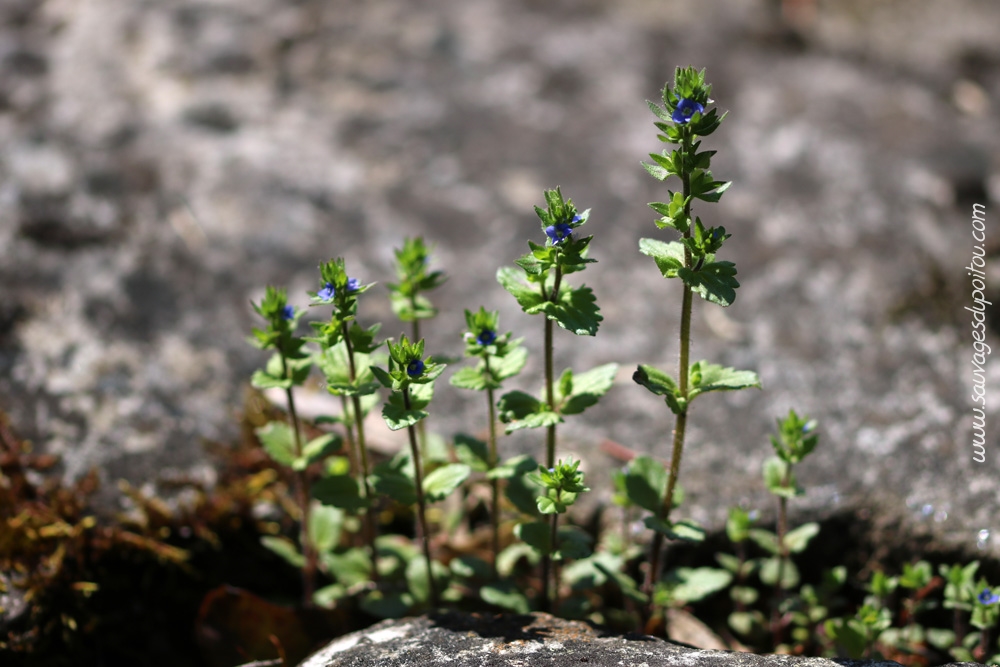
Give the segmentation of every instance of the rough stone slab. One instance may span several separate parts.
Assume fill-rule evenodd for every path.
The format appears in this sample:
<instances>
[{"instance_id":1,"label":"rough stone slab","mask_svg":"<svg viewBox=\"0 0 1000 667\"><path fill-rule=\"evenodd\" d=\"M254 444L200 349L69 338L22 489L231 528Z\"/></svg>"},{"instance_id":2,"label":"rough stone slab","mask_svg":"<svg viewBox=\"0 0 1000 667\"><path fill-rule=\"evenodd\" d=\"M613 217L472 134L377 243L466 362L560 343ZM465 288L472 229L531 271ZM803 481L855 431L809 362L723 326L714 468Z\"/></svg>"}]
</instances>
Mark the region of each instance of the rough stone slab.
<instances>
[{"instance_id":1,"label":"rough stone slab","mask_svg":"<svg viewBox=\"0 0 1000 667\"><path fill-rule=\"evenodd\" d=\"M445 612L418 617L383 621L366 630L342 636L300 663L300 667L398 667L447 665L451 667L654 667L663 666L724 667L896 667L900 664L892 661L860 661L840 659L807 658L697 649L642 635L621 636L608 634L585 622L563 620L541 612L528 615L488 615ZM976 663L949 663L949 667Z\"/></svg>"}]
</instances>

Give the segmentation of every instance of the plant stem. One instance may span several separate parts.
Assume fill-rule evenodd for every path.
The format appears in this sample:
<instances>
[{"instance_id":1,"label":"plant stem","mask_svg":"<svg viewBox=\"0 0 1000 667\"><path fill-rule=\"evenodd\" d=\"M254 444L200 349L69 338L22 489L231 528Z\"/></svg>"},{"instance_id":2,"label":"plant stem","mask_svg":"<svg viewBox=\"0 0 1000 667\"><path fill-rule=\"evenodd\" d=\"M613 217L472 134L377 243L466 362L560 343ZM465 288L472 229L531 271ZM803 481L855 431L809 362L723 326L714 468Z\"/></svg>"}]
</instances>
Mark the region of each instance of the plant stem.
<instances>
[{"instance_id":1,"label":"plant stem","mask_svg":"<svg viewBox=\"0 0 1000 667\"><path fill-rule=\"evenodd\" d=\"M359 395L353 394L351 400L354 414L353 419L357 434L357 449L360 455L361 468L357 473L359 477L359 485L369 506L365 511L365 531L372 567L372 578L374 582L378 583L377 551L376 547L377 527L375 521L373 502L373 494L368 481L369 467L364 427L364 418ZM353 347L349 334L347 323L343 322L342 328L348 356L350 377L352 384L357 380L357 372L354 358Z\"/></svg>"},{"instance_id":2,"label":"plant stem","mask_svg":"<svg viewBox=\"0 0 1000 667\"><path fill-rule=\"evenodd\" d=\"M300 525L300 541L305 561L302 572L303 584L303 606L308 607L312 606L312 600L315 587L315 580L317 565L317 556L310 539L309 532L310 504L307 469L295 472L295 495L302 515ZM302 455L302 445L300 429L291 386L285 389L289 410L289 417L294 437L295 455L298 460ZM283 377L289 378L287 359L283 351L281 354Z\"/></svg>"},{"instance_id":3,"label":"plant stem","mask_svg":"<svg viewBox=\"0 0 1000 667\"><path fill-rule=\"evenodd\" d=\"M553 575L554 583L552 589L552 599L551 612L557 615L559 614L559 566L558 561L553 561ZM550 550L555 552L558 542L558 513L552 515L551 521ZM557 497L561 497L561 491L559 491ZM548 586L548 581L545 585Z\"/></svg>"},{"instance_id":4,"label":"plant stem","mask_svg":"<svg viewBox=\"0 0 1000 667\"><path fill-rule=\"evenodd\" d=\"M420 530L422 534L422 544L427 570L430 606L434 608L438 606L438 599L433 574L429 543L429 533L426 520L426 503L423 491L423 484L420 453L416 437L416 430L412 424L407 428L415 472L415 484L418 506L418 517ZM403 393L404 410L410 411L411 407L410 395L408 386L403 386Z\"/></svg>"},{"instance_id":5,"label":"plant stem","mask_svg":"<svg viewBox=\"0 0 1000 667\"><path fill-rule=\"evenodd\" d=\"M353 419L349 411L347 396L342 394L340 397L342 406L342 413L344 417L345 432L348 446L348 454L350 469L353 474L358 474L358 457L356 440L354 436L354 426L352 422Z\"/></svg>"},{"instance_id":6,"label":"plant stem","mask_svg":"<svg viewBox=\"0 0 1000 667\"><path fill-rule=\"evenodd\" d=\"M673 505L673 498L679 473L686 429L687 407L686 402L681 412L676 415L671 462L667 486L659 518L668 525ZM679 350L678 386L680 397L686 401L688 396L689 355L692 306L692 289L685 283L683 289ZM665 536L657 531L654 536L649 568L644 586L646 594L650 596L650 615L655 612L652 600L653 591L658 581L661 567L660 560ZM680 150L681 164L682 193L686 200L690 194L690 174L684 163L690 148L691 134L685 131ZM690 202L686 202L683 215L688 222L688 227L683 234L684 238L690 237L690 228L692 224ZM689 248L684 246L685 267L692 268L692 256Z\"/></svg>"},{"instance_id":7,"label":"plant stem","mask_svg":"<svg viewBox=\"0 0 1000 667\"><path fill-rule=\"evenodd\" d=\"M553 354L554 350L553 339L553 321L546 316L545 321L544 339L545 353L545 380L546 402L550 411L555 412L554 373ZM543 586L542 611L550 611L550 574L552 567L552 561L551 554L544 554L542 561L542 574ZM555 465L556 435L556 425L552 424L547 427L546 440L546 467L552 469ZM551 294L546 294L543 282L542 289L543 297L555 304L558 300L559 292L562 274L558 263L555 269L555 276Z\"/></svg>"},{"instance_id":8,"label":"plant stem","mask_svg":"<svg viewBox=\"0 0 1000 667\"><path fill-rule=\"evenodd\" d=\"M491 504L492 546L493 555L492 566L492 572L494 579L498 579L497 560L500 549L499 527L500 523L499 484L500 479L494 478L491 482ZM489 469L494 470L498 464L495 406L493 388L487 387L489 430ZM485 369L487 377L492 378L489 361L489 355L485 353L484 358Z\"/></svg>"},{"instance_id":9,"label":"plant stem","mask_svg":"<svg viewBox=\"0 0 1000 667\"><path fill-rule=\"evenodd\" d=\"M778 552L778 563L777 580L775 584L775 597L771 620L774 648L781 644L783 632L780 616L780 608L783 597L783 583L784 573L788 556L788 550L785 544L785 537L787 529L787 498L782 496L779 500L779 510L777 530ZM785 474L782 483L782 488L789 488L791 479L791 464L786 464Z\"/></svg>"},{"instance_id":10,"label":"plant stem","mask_svg":"<svg viewBox=\"0 0 1000 667\"><path fill-rule=\"evenodd\" d=\"M412 340L417 341L421 340L420 321L417 315L417 305L416 301L417 295L414 291L410 296L411 311L413 315L412 326ZM427 457L427 441L425 420L421 420L417 425L417 434L419 447L423 456Z\"/></svg>"}]
</instances>

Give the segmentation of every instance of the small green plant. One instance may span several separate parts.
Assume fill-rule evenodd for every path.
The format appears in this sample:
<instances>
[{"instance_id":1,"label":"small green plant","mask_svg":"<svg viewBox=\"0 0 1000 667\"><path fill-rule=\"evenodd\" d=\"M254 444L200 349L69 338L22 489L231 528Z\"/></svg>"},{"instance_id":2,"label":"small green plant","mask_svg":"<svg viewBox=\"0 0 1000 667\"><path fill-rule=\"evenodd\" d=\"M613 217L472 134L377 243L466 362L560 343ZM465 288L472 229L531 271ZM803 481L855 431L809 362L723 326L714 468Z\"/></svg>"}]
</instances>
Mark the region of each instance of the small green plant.
<instances>
[{"instance_id":1,"label":"small green plant","mask_svg":"<svg viewBox=\"0 0 1000 667\"><path fill-rule=\"evenodd\" d=\"M557 381L554 370L553 323L577 335L596 335L601 319L592 290L585 286L573 288L563 279L566 275L584 270L587 265L596 261L587 257L592 236L578 236L577 231L589 219L589 209L579 213L571 200L565 200L559 188L545 191L547 209L534 207L547 241L542 245L528 241L531 251L514 262L523 272L524 281L514 267L502 267L497 274L498 281L518 302L525 314L544 314L545 379L540 399L519 390L505 394L499 400L500 418L507 426L507 433L522 428L546 428L545 469L556 469L556 428L564 416L578 414L594 404L611 388L618 364L607 364L575 376L572 370L566 369ZM550 578L553 546L542 555L542 605L545 610L551 609ZM558 516L554 513L551 519L553 535Z\"/></svg>"},{"instance_id":2,"label":"small green plant","mask_svg":"<svg viewBox=\"0 0 1000 667\"><path fill-rule=\"evenodd\" d=\"M499 335L499 315L497 311L488 312L481 306L478 312L465 311L467 330L463 336L466 345L465 356L479 359L476 367L463 367L451 377L450 384L457 387L486 392L487 404L488 444L467 436L456 436L456 451L459 459L471 466L473 470L488 474L491 489L492 568L493 578L497 577L497 559L500 552L500 478L496 472L499 465L497 442L495 391L501 388L503 381L517 375L523 368L527 359L527 350L519 344L523 339L511 339L511 333Z\"/></svg>"},{"instance_id":3,"label":"small green plant","mask_svg":"<svg viewBox=\"0 0 1000 667\"><path fill-rule=\"evenodd\" d=\"M668 243L652 238L640 239L640 251L654 259L664 278L679 278L683 284L680 325L678 378L651 366L639 365L632 378L657 396L662 396L676 419L668 480L655 513L656 524L644 589L650 596L659 578L664 538L671 537L671 516L685 438L689 405L698 395L712 391L761 387L756 374L749 371L739 371L702 361L690 363L692 296L697 294L707 301L725 307L733 304L739 284L735 277L736 269L732 262L715 260L715 255L730 236L723 227L705 227L700 218L693 215L693 201L717 202L731 183L714 180L709 169L714 151L700 151L700 138L711 135L724 119L714 107L709 110L711 86L705 83L705 71L677 68L673 87L665 86L662 93L663 107L649 101L649 108L657 117L658 140L678 147L650 155L652 163L644 163L647 172L661 182L675 176L681 180L681 192L669 192L669 201L651 203L650 207L661 216L656 221L657 228L672 229L681 235L681 240Z\"/></svg>"}]
</instances>

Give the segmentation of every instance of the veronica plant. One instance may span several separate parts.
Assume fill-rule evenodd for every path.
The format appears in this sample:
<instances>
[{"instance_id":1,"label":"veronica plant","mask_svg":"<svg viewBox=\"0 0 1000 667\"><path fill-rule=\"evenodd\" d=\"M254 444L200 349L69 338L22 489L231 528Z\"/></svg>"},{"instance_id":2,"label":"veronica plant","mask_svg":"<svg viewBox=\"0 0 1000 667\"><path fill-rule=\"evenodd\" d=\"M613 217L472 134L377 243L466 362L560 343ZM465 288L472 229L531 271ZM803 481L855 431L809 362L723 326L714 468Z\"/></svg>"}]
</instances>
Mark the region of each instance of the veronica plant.
<instances>
[{"instance_id":1,"label":"veronica plant","mask_svg":"<svg viewBox=\"0 0 1000 667\"><path fill-rule=\"evenodd\" d=\"M428 600L432 606L437 606L439 599L430 550L426 506L428 501L443 499L465 481L472 470L466 464L451 464L438 469L425 479L415 428L417 423L429 415L425 410L433 395L433 382L445 370L445 365L424 357L424 340L412 342L403 334L399 343L389 342L389 363L388 370L373 366L372 371L381 384L392 391L388 401L383 405L382 416L391 430L407 428L410 446L410 459L412 463L412 488L407 483L407 470L404 465L379 472L374 485L386 484L386 490L406 504L410 496L407 492L411 488L417 507L417 520L416 533L421 542L426 566Z\"/></svg>"},{"instance_id":2,"label":"veronica plant","mask_svg":"<svg viewBox=\"0 0 1000 667\"><path fill-rule=\"evenodd\" d=\"M252 304L253 308L267 323L267 329L254 328L250 342L258 348L275 350L265 369L255 371L250 382L258 389L279 388L285 390L288 408L289 423L272 422L256 431L267 453L278 463L290 467L294 474L294 496L300 512L300 541L304 604L311 605L315 588L317 565L317 553L310 537L310 503L308 466L341 446L339 440L330 433L304 444L292 390L293 386L301 385L309 375L312 361L308 352L303 349L305 340L294 334L302 313L288 304L285 290L268 286L261 304ZM285 544L272 541L264 544L279 552L288 551Z\"/></svg>"},{"instance_id":3,"label":"veronica plant","mask_svg":"<svg viewBox=\"0 0 1000 667\"><path fill-rule=\"evenodd\" d=\"M496 563L500 550L500 477L492 472L497 471L498 461L495 401L494 391L501 387L502 381L518 374L524 367L527 357L527 350L519 344L523 339L511 339L511 333L499 334L499 315L498 311L488 312L482 307L476 312L465 310L465 317L468 329L463 336L466 344L465 355L479 360L475 367L464 367L451 377L450 382L455 387L486 392L488 412L488 443L485 444L463 436L456 438L456 448L459 458L481 472L486 472L489 477L491 486L491 522L492 526L493 576L497 575Z\"/></svg>"},{"instance_id":4,"label":"veronica plant","mask_svg":"<svg viewBox=\"0 0 1000 667\"><path fill-rule=\"evenodd\" d=\"M678 374L676 379L652 366L640 365L632 378L653 393L662 396L675 417L675 423L669 480L656 517L669 532L674 489L679 475L689 404L696 396L710 391L733 390L761 386L756 374L749 371L738 371L702 361L691 364L689 358L693 294L725 308L733 303L738 282L735 277L736 269L732 262L715 260L715 255L730 236L723 227L705 227L700 218L693 216L693 201L717 202L731 183L714 180L709 169L714 151L699 151L701 137L709 136L718 128L723 118L714 107L709 110L711 86L706 84L704 71L677 68L673 87L665 86L662 93L663 107L648 101L649 108L657 117L658 139L677 148L650 155L653 162L643 165L649 174L661 182L676 176L681 182L680 192L668 191L669 201L651 203L650 207L661 216L655 223L659 229L672 229L681 235L680 240L669 243L649 238L640 239L640 251L654 259L663 276L669 279L679 278L683 284L680 325ZM656 531L644 589L651 592L659 576L660 558L665 532Z\"/></svg>"},{"instance_id":5,"label":"veronica plant","mask_svg":"<svg viewBox=\"0 0 1000 667\"><path fill-rule=\"evenodd\" d=\"M597 402L611 387L617 368L617 364L607 364L576 376L569 368L556 380L554 372L553 322L576 335L595 335L602 319L592 290L585 286L573 288L564 279L565 275L584 270L586 265L596 261L586 256L593 236L579 236L577 230L588 221L589 211L578 212L571 200L566 200L558 189L545 191L547 209L535 208L546 242L542 245L529 241L530 252L514 261L521 270L504 266L497 273L498 282L516 299L526 314L545 314L544 331L545 381L540 399L517 390L500 397L500 420L507 424L507 433L523 428L546 428L546 450L545 469L556 468L556 427L566 415L578 414ZM543 605L548 609L550 584L551 553L542 559Z\"/></svg>"}]
</instances>

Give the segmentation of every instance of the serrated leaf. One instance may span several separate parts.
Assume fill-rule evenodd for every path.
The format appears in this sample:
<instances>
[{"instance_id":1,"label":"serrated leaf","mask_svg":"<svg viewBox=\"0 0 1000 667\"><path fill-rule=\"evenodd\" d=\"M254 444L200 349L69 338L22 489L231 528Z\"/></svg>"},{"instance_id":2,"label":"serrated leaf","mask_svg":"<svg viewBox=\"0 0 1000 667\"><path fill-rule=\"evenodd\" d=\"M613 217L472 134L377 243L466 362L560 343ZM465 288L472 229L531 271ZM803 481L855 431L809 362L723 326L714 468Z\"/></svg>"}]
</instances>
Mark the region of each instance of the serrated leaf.
<instances>
[{"instance_id":1,"label":"serrated leaf","mask_svg":"<svg viewBox=\"0 0 1000 667\"><path fill-rule=\"evenodd\" d=\"M581 413L587 408L597 403L600 398L607 393L613 384L618 368L617 364L612 363L603 365L578 375L573 378L572 392L562 405L559 411L564 415Z\"/></svg>"},{"instance_id":2,"label":"serrated leaf","mask_svg":"<svg viewBox=\"0 0 1000 667\"><path fill-rule=\"evenodd\" d=\"M684 267L685 257L683 244L676 242L668 243L654 239L642 238L639 244L640 252L653 258L664 277L671 278L678 276L678 271Z\"/></svg>"},{"instance_id":3,"label":"serrated leaf","mask_svg":"<svg viewBox=\"0 0 1000 667\"><path fill-rule=\"evenodd\" d=\"M656 395L673 395L678 391L678 386L672 377L667 373L649 365L644 365L640 364L632 377L633 381L643 386Z\"/></svg>"},{"instance_id":4,"label":"serrated leaf","mask_svg":"<svg viewBox=\"0 0 1000 667\"><path fill-rule=\"evenodd\" d=\"M453 386L460 388L479 391L484 390L489 386L484 375L484 369L466 366L461 368L451 376L449 383Z\"/></svg>"},{"instance_id":5,"label":"serrated leaf","mask_svg":"<svg viewBox=\"0 0 1000 667\"><path fill-rule=\"evenodd\" d=\"M430 414L422 410L408 410L390 403L386 403L383 407L382 412L382 416L389 429L393 431L400 430L416 424Z\"/></svg>"},{"instance_id":6,"label":"serrated leaf","mask_svg":"<svg viewBox=\"0 0 1000 667\"><path fill-rule=\"evenodd\" d=\"M321 478L312 485L312 496L325 505L341 508L350 511L357 511L368 506L367 500L363 497L360 487L356 478L348 474L334 475Z\"/></svg>"},{"instance_id":7,"label":"serrated leaf","mask_svg":"<svg viewBox=\"0 0 1000 667\"><path fill-rule=\"evenodd\" d=\"M706 263L696 271L692 269L682 267L677 269L675 275L679 276L692 290L704 299L721 306L727 307L735 301L736 291L740 284L735 277L737 271L735 265L728 261L710 261L706 259Z\"/></svg>"},{"instance_id":8,"label":"serrated leaf","mask_svg":"<svg viewBox=\"0 0 1000 667\"><path fill-rule=\"evenodd\" d=\"M499 583L483 586L480 590L480 597L484 602L518 614L526 614L530 612L529 601L522 591L509 582L497 582Z\"/></svg>"},{"instance_id":9,"label":"serrated leaf","mask_svg":"<svg viewBox=\"0 0 1000 667\"><path fill-rule=\"evenodd\" d=\"M273 421L262 427L255 429L255 433L268 455L276 462L282 465L291 466L295 460L295 448L293 431L287 423L277 421Z\"/></svg>"},{"instance_id":10,"label":"serrated leaf","mask_svg":"<svg viewBox=\"0 0 1000 667\"><path fill-rule=\"evenodd\" d=\"M471 467L465 464L458 463L445 465L434 470L423 479L424 493L429 502L436 502L444 499L456 489L467 479L471 472Z\"/></svg>"},{"instance_id":11,"label":"serrated leaf","mask_svg":"<svg viewBox=\"0 0 1000 667\"><path fill-rule=\"evenodd\" d=\"M689 368L689 401L694 399L697 395L714 391L728 391L749 388L760 388L761 384L758 375L751 371L741 371L704 361L698 361Z\"/></svg>"},{"instance_id":12,"label":"serrated leaf","mask_svg":"<svg viewBox=\"0 0 1000 667\"><path fill-rule=\"evenodd\" d=\"M279 556L294 567L300 569L304 567L305 563L305 558L299 551L296 545L290 539L279 536L264 536L260 538L260 543L266 548Z\"/></svg>"},{"instance_id":13,"label":"serrated leaf","mask_svg":"<svg viewBox=\"0 0 1000 667\"><path fill-rule=\"evenodd\" d=\"M544 300L540 292L520 280L517 269L510 267L501 267L497 272L497 281L514 297L525 312L538 307Z\"/></svg>"},{"instance_id":14,"label":"serrated leaf","mask_svg":"<svg viewBox=\"0 0 1000 667\"><path fill-rule=\"evenodd\" d=\"M548 318L554 321L561 327L577 335L595 335L603 318L599 313L599 309L596 304L596 299L591 288L584 286L573 289L564 284L560 289L558 301L554 303L550 301L545 301L531 310L545 313Z\"/></svg>"},{"instance_id":15,"label":"serrated leaf","mask_svg":"<svg viewBox=\"0 0 1000 667\"><path fill-rule=\"evenodd\" d=\"M641 162L642 166L648 173L659 181L663 181L670 176L669 172L661 166L644 162Z\"/></svg>"},{"instance_id":16,"label":"serrated leaf","mask_svg":"<svg viewBox=\"0 0 1000 667\"><path fill-rule=\"evenodd\" d=\"M818 523L811 522L802 525L786 533L784 540L785 547L792 553L800 553L807 547L810 540L819 533L820 527Z\"/></svg>"},{"instance_id":17,"label":"serrated leaf","mask_svg":"<svg viewBox=\"0 0 1000 667\"><path fill-rule=\"evenodd\" d=\"M510 349L506 355L502 357L490 357L490 367L494 377L497 381L501 381L517 375L523 368L526 362L528 356L528 352L527 348L521 347Z\"/></svg>"}]
</instances>

